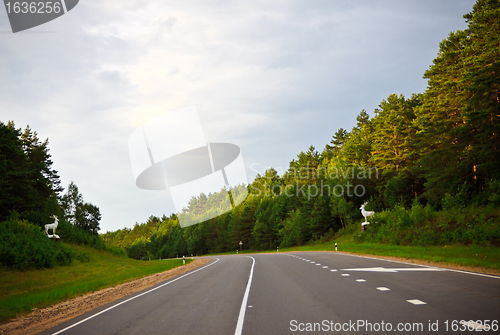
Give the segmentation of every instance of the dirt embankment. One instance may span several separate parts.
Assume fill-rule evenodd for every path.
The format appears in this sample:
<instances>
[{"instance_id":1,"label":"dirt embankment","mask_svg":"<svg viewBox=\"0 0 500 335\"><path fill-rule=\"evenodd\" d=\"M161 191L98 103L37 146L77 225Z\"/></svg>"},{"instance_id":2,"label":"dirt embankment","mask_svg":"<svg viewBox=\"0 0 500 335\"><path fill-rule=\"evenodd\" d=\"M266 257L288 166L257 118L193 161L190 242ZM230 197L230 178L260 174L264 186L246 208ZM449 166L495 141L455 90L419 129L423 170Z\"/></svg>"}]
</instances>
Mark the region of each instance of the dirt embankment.
<instances>
[{"instance_id":1,"label":"dirt embankment","mask_svg":"<svg viewBox=\"0 0 500 335\"><path fill-rule=\"evenodd\" d=\"M91 310L131 294L138 292L170 278L188 272L209 262L209 259L197 259L189 264L160 273L148 276L109 288L97 291L63 301L47 308L39 309L34 309L31 313L19 316L7 323L0 325L0 334L19 335L26 335L35 334L55 326Z\"/></svg>"}]
</instances>

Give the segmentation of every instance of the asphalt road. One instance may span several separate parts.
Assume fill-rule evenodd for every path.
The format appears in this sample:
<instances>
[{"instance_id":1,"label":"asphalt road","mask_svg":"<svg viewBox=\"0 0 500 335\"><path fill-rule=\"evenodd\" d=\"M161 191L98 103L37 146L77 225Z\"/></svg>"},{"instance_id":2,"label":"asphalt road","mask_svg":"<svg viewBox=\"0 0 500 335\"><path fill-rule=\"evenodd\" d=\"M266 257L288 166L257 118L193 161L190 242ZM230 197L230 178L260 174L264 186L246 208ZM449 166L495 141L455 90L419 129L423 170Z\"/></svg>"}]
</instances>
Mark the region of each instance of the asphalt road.
<instances>
[{"instance_id":1,"label":"asphalt road","mask_svg":"<svg viewBox=\"0 0 500 335\"><path fill-rule=\"evenodd\" d=\"M216 334L258 335L273 334L370 334L403 333L434 334L484 332L492 334L500 332L500 277L467 273L336 253L308 252L295 252L212 257L212 262L193 271L160 284L155 287L114 302L46 331L40 334ZM465 324L462 320L475 322Z\"/></svg>"}]
</instances>

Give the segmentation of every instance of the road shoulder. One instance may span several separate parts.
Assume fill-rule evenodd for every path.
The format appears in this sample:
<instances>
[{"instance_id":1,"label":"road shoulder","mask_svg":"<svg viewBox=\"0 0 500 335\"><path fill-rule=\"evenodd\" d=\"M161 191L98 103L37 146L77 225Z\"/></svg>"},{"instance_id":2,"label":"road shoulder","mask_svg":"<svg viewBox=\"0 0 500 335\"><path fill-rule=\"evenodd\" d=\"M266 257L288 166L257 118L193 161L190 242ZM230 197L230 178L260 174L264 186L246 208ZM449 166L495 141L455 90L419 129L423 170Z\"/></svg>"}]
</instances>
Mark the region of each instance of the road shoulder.
<instances>
[{"instance_id":1,"label":"road shoulder","mask_svg":"<svg viewBox=\"0 0 500 335\"><path fill-rule=\"evenodd\" d=\"M76 297L42 309L34 309L31 313L21 315L10 321L0 325L0 333L15 335L25 335L36 334L106 304L117 300L123 297L140 291L176 276L181 275L197 268L209 262L211 259L196 259L189 264L160 273L152 275L115 286Z\"/></svg>"}]
</instances>

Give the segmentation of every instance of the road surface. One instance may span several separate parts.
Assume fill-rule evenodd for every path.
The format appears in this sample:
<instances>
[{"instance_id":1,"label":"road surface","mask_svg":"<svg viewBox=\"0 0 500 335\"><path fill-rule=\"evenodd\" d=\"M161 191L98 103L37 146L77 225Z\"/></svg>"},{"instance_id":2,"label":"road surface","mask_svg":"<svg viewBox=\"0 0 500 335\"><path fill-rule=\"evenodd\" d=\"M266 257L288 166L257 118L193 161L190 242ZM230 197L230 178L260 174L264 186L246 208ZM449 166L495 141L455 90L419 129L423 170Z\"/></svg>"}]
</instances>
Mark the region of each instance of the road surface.
<instances>
[{"instance_id":1,"label":"road surface","mask_svg":"<svg viewBox=\"0 0 500 335\"><path fill-rule=\"evenodd\" d=\"M217 256L207 265L167 281L149 289L114 302L41 333L70 335L97 334L215 334L257 335L274 334L395 334L416 333L420 334L471 333L499 333L500 309L500 277L463 272L330 252L293 252L287 253Z\"/></svg>"}]
</instances>

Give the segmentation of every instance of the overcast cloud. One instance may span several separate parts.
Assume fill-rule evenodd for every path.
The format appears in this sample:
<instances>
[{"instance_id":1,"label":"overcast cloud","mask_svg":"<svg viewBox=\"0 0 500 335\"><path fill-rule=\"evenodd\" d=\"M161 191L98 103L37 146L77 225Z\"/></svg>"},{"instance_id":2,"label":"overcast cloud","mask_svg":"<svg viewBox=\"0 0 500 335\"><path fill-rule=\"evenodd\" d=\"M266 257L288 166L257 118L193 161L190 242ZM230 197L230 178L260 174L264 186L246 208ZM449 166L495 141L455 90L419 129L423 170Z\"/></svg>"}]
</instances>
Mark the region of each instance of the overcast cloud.
<instances>
[{"instance_id":1,"label":"overcast cloud","mask_svg":"<svg viewBox=\"0 0 500 335\"><path fill-rule=\"evenodd\" d=\"M43 139L48 138L55 169L59 171L64 188L73 180L87 201L99 206L102 214L101 231L131 227L137 222L145 222L150 215L169 215L175 210L168 192L141 190L135 186L128 155L127 140L131 132L145 122L170 111L194 105L197 109L208 142L233 142L241 147L249 180L267 167L286 169L289 161L313 144L320 152L338 128L352 129L363 107L373 116L373 110L391 93L409 95L425 91L426 83L422 76L437 54L439 43L452 31L467 28L463 15L472 10L473 0L310 1L163 1L81 0L74 9L56 20L23 32L12 34L5 9L0 9L0 122L14 121L16 126L24 129L28 124Z\"/></svg>"}]
</instances>

